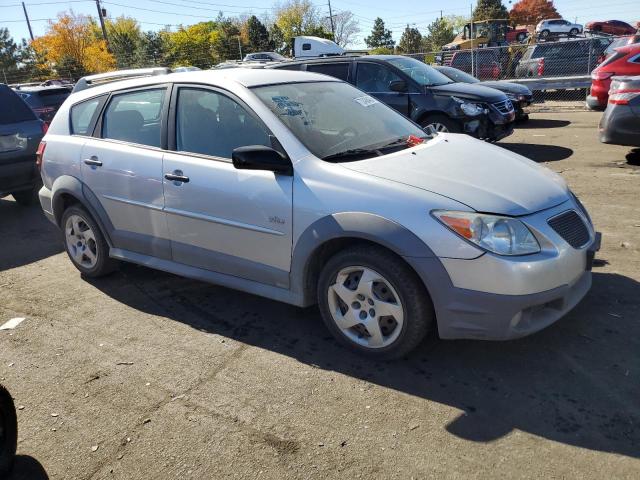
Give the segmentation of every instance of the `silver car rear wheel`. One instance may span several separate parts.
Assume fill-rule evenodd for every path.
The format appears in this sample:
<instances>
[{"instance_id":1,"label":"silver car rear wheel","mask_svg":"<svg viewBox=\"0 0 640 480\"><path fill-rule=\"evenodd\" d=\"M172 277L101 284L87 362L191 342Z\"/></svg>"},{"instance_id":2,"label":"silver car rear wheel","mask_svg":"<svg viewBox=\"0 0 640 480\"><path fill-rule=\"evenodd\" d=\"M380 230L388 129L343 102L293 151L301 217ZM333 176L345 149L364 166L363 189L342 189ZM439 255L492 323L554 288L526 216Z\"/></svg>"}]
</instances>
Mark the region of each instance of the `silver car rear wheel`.
<instances>
[{"instance_id":1,"label":"silver car rear wheel","mask_svg":"<svg viewBox=\"0 0 640 480\"><path fill-rule=\"evenodd\" d=\"M329 287L327 294L330 310L333 320L342 333L351 341L363 347L374 349L387 347L396 341L402 330L406 314L399 295L388 280L382 275L370 268L361 266L349 266L340 270L337 275L335 283Z\"/></svg>"},{"instance_id":2,"label":"silver car rear wheel","mask_svg":"<svg viewBox=\"0 0 640 480\"><path fill-rule=\"evenodd\" d=\"M74 214L69 216L66 220L65 227L65 237L67 250L74 263L87 269L91 269L95 267L98 259L98 252L95 234L90 226L85 219L78 215Z\"/></svg>"}]
</instances>

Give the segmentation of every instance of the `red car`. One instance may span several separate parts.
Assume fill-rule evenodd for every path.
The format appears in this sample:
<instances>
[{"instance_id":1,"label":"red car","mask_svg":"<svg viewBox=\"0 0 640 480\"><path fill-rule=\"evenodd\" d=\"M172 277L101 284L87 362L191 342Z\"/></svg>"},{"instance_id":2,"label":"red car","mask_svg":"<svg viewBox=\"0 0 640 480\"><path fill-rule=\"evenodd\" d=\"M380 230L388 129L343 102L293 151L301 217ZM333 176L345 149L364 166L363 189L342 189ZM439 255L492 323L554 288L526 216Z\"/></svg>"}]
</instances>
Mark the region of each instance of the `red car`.
<instances>
[{"instance_id":1,"label":"red car","mask_svg":"<svg viewBox=\"0 0 640 480\"><path fill-rule=\"evenodd\" d=\"M506 41L509 43L516 43L514 42L522 43L530 34L529 30L525 27L518 26L514 28L509 26L506 33Z\"/></svg>"},{"instance_id":2,"label":"red car","mask_svg":"<svg viewBox=\"0 0 640 480\"><path fill-rule=\"evenodd\" d=\"M592 72L592 83L589 96L587 98L587 105L592 109L605 109L607 104L612 76L635 76L640 75L640 43L636 43L618 48L601 64Z\"/></svg>"},{"instance_id":3,"label":"red car","mask_svg":"<svg viewBox=\"0 0 640 480\"><path fill-rule=\"evenodd\" d=\"M628 24L628 23L616 20L611 20L607 21L591 22L586 24L586 29L593 32L598 32L605 33L613 35L631 35L636 33L637 29Z\"/></svg>"}]
</instances>

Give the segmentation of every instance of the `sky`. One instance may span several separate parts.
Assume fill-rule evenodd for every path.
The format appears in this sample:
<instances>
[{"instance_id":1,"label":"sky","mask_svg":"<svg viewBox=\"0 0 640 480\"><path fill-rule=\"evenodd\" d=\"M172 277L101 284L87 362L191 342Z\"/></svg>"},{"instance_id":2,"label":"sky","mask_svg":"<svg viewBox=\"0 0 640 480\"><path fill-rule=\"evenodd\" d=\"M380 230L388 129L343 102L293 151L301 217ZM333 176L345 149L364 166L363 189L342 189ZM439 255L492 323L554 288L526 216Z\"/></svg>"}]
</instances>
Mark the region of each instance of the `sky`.
<instances>
[{"instance_id":1,"label":"sky","mask_svg":"<svg viewBox=\"0 0 640 480\"><path fill-rule=\"evenodd\" d=\"M227 16L236 16L242 14L254 14L260 18L273 13L273 7L277 0L122 0L106 1L101 2L110 17L125 15L136 18L144 30L158 30L169 24L174 30L178 24L186 25L215 18L220 10ZM333 13L345 10L351 11L359 23L360 32L351 48L364 48L364 39L370 33L375 17L380 16L392 33L397 42L404 28L408 24L426 34L426 26L441 15L470 15L471 3L475 4L475 0L448 0L444 1L428 0L393 0L331 0ZM556 8L565 19L582 23L594 20L607 20L614 19L626 21L633 25L640 20L640 0L555 0ZM33 32L35 36L45 33L48 19L54 19L59 12L72 9L76 12L97 16L96 0L25 0L27 11L32 23ZM21 3L17 0L0 0L0 28L6 27L17 42L24 38L30 38ZM326 0L311 0L323 15L329 16ZM503 0L504 5L510 8L515 1Z\"/></svg>"}]
</instances>

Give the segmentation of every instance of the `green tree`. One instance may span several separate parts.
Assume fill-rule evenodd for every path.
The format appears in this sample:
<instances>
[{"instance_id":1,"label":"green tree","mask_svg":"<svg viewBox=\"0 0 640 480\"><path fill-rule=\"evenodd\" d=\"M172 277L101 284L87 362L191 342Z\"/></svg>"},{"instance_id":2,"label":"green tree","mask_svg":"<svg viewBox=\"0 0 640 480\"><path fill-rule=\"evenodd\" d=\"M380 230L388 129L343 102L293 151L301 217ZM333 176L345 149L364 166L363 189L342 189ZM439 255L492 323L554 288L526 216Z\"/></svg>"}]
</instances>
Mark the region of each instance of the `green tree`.
<instances>
[{"instance_id":1,"label":"green tree","mask_svg":"<svg viewBox=\"0 0 640 480\"><path fill-rule=\"evenodd\" d=\"M0 77L0 81L4 81L4 76L14 72L18 69L18 47L11 36L7 28L0 28L0 72L4 75Z\"/></svg>"},{"instance_id":2,"label":"green tree","mask_svg":"<svg viewBox=\"0 0 640 480\"><path fill-rule=\"evenodd\" d=\"M271 48L268 30L262 22L254 15L248 19L246 24L248 47L249 51L253 52L270 50Z\"/></svg>"},{"instance_id":3,"label":"green tree","mask_svg":"<svg viewBox=\"0 0 640 480\"><path fill-rule=\"evenodd\" d=\"M476 21L492 19L509 19L509 14L507 8L503 5L501 0L478 0L477 5L473 12L473 21Z\"/></svg>"},{"instance_id":4,"label":"green tree","mask_svg":"<svg viewBox=\"0 0 640 480\"><path fill-rule=\"evenodd\" d=\"M168 51L167 60L170 66L194 66L205 69L210 67L218 60L214 51L214 43L218 37L218 26L216 22L212 21L196 23L186 27L180 27L177 31L167 34L168 44Z\"/></svg>"},{"instance_id":5,"label":"green tree","mask_svg":"<svg viewBox=\"0 0 640 480\"><path fill-rule=\"evenodd\" d=\"M273 23L269 29L269 37L270 49L274 51L283 55L287 55L290 49L289 46L285 40L284 34L277 24Z\"/></svg>"},{"instance_id":6,"label":"green tree","mask_svg":"<svg viewBox=\"0 0 640 480\"><path fill-rule=\"evenodd\" d=\"M287 2L276 7L275 18L274 22L282 32L284 43L289 45L293 37L304 35L319 36L325 38L331 38L331 33L326 30L323 24L318 8L309 0L288 0Z\"/></svg>"},{"instance_id":7,"label":"green tree","mask_svg":"<svg viewBox=\"0 0 640 480\"><path fill-rule=\"evenodd\" d=\"M110 49L116 60L117 68L131 68L137 64L138 54L138 50L141 46L142 37L139 25L135 19L129 17L121 16L113 20L105 20Z\"/></svg>"},{"instance_id":8,"label":"green tree","mask_svg":"<svg viewBox=\"0 0 640 480\"><path fill-rule=\"evenodd\" d=\"M140 44L136 54L136 66L143 67L156 66L163 65L168 62L167 58L169 55L169 38L171 34L165 30L157 32L151 31L142 33L140 39Z\"/></svg>"},{"instance_id":9,"label":"green tree","mask_svg":"<svg viewBox=\"0 0 640 480\"><path fill-rule=\"evenodd\" d=\"M455 37L453 26L446 18L439 18L427 26L428 33L423 38L423 47L426 52L433 52L440 51L443 45L450 43Z\"/></svg>"},{"instance_id":10,"label":"green tree","mask_svg":"<svg viewBox=\"0 0 640 480\"><path fill-rule=\"evenodd\" d=\"M216 22L217 26L216 30L211 39L211 44L216 60L221 61L240 59L241 34L239 24L232 19L226 18L219 14Z\"/></svg>"},{"instance_id":11,"label":"green tree","mask_svg":"<svg viewBox=\"0 0 640 480\"><path fill-rule=\"evenodd\" d=\"M393 40L391 31L385 28L384 21L379 17L377 17L374 22L371 35L365 38L365 42L368 47L373 49L382 48L393 49L395 45L395 41Z\"/></svg>"},{"instance_id":12,"label":"green tree","mask_svg":"<svg viewBox=\"0 0 640 480\"><path fill-rule=\"evenodd\" d=\"M407 25L400 39L398 46L400 50L404 53L416 53L421 49L422 45L422 36L417 28L414 28Z\"/></svg>"}]
</instances>

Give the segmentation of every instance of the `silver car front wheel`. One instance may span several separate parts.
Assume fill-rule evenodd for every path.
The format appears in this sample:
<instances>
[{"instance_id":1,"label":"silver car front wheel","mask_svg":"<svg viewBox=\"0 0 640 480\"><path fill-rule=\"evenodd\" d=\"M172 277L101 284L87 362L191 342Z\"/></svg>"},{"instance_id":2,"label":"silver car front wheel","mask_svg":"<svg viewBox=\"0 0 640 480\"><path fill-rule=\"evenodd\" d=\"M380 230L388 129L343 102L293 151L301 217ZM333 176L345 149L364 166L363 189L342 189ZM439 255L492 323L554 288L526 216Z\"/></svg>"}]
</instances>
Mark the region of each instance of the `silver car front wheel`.
<instances>
[{"instance_id":1,"label":"silver car front wheel","mask_svg":"<svg viewBox=\"0 0 640 480\"><path fill-rule=\"evenodd\" d=\"M343 268L338 274L335 283L329 287L328 298L331 314L334 321L343 334L353 342L364 347L373 348L379 348L389 346L398 338L403 326L405 315L404 308L398 294L389 281L377 272L369 268L360 266Z\"/></svg>"}]
</instances>

